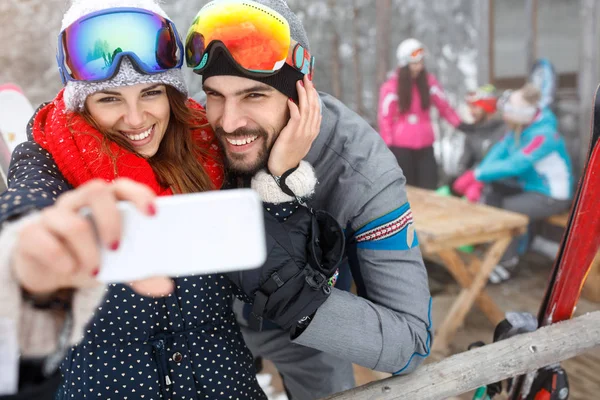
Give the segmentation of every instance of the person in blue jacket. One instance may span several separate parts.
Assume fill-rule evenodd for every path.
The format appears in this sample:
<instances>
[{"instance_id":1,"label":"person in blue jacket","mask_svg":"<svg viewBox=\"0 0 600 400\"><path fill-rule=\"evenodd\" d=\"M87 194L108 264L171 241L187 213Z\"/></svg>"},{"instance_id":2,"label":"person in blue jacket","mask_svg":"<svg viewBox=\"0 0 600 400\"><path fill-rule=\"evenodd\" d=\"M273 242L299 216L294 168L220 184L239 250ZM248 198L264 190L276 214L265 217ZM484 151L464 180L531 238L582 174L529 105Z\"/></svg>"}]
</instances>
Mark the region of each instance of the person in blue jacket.
<instances>
[{"instance_id":1,"label":"person in blue jacket","mask_svg":"<svg viewBox=\"0 0 600 400\"><path fill-rule=\"evenodd\" d=\"M463 194L471 201L482 201L490 205L527 215L534 222L566 210L570 207L574 186L574 181L571 162L564 139L558 131L558 123L556 117L549 107L539 108L540 92L533 84L526 84L522 89L506 93L499 106L509 130L502 140L495 144L477 167L467 172L456 181L454 189ZM518 265L519 240L517 239L510 244L499 265L490 278L493 283L508 279L511 271Z\"/></svg>"}]
</instances>

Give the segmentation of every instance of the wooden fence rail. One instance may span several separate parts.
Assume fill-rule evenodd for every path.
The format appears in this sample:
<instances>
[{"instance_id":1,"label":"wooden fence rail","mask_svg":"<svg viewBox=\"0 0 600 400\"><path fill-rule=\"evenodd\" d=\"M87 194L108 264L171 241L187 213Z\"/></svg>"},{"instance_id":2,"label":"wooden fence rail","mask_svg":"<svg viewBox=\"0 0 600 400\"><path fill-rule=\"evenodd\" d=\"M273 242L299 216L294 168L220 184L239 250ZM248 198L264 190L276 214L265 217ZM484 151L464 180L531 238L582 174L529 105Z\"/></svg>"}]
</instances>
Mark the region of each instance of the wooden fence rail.
<instances>
[{"instance_id":1,"label":"wooden fence rail","mask_svg":"<svg viewBox=\"0 0 600 400\"><path fill-rule=\"evenodd\" d=\"M574 319L542 328L534 332L518 336L452 356L441 361L423 366L409 376L396 376L374 382L330 396L325 400L390 400L394 399L427 400L438 400L462 394L481 386L527 372L571 358L600 345L600 310Z\"/></svg>"}]
</instances>

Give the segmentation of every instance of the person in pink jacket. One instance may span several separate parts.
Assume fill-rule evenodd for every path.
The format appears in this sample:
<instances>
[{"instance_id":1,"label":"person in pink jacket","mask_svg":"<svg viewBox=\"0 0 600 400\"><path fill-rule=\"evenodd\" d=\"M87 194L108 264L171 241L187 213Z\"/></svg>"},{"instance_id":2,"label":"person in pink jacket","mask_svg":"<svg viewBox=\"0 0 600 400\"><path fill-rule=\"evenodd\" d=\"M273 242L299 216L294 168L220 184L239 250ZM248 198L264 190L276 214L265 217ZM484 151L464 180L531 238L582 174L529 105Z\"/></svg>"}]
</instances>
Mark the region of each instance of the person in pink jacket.
<instances>
[{"instance_id":1,"label":"person in pink jacket","mask_svg":"<svg viewBox=\"0 0 600 400\"><path fill-rule=\"evenodd\" d=\"M425 50L423 45L417 39L409 38L400 43L397 51L398 71L380 87L378 115L379 132L385 142L396 157L409 185L435 190L438 184L438 172L433 147L435 138L430 115L430 108L432 104L437 108L441 116L453 126L469 132L471 125L462 123L460 118L448 102L441 87L434 76L427 72L423 61Z\"/></svg>"}]
</instances>

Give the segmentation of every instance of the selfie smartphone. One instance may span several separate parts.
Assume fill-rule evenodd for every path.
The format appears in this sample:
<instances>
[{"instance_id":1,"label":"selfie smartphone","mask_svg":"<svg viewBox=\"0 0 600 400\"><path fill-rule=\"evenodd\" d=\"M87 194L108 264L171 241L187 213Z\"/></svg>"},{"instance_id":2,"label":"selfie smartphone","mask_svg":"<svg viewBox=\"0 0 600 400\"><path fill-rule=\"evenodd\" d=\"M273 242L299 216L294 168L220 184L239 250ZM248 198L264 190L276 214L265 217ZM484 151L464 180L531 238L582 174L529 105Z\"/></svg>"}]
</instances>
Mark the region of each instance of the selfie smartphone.
<instances>
[{"instance_id":1,"label":"selfie smartphone","mask_svg":"<svg viewBox=\"0 0 600 400\"><path fill-rule=\"evenodd\" d=\"M114 252L102 245L100 270L97 279L106 283L124 283L155 276L179 277L184 276L227 272L257 268L263 265L266 259L266 250L262 202L257 193L250 189L228 190L179 195L157 198L156 203L157 214L152 217L142 215L130 202L119 202L118 207L122 216L122 233L119 248Z\"/></svg>"}]
</instances>

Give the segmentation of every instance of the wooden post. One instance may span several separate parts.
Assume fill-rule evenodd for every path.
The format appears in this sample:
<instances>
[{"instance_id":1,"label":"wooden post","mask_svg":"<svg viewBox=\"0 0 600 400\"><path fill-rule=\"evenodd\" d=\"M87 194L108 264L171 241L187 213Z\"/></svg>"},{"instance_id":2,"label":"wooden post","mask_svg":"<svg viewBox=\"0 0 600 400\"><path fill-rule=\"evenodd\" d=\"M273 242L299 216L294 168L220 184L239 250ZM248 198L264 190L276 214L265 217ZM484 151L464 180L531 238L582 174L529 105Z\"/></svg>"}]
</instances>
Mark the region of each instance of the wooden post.
<instances>
[{"instance_id":1,"label":"wooden post","mask_svg":"<svg viewBox=\"0 0 600 400\"><path fill-rule=\"evenodd\" d=\"M526 20L530 22L526 25L526 58L527 62L526 69L527 67L526 77L533 66L536 59L537 53L536 47L537 43L537 12L538 4L537 0L526 0L525 5L525 10Z\"/></svg>"},{"instance_id":2,"label":"wooden post","mask_svg":"<svg viewBox=\"0 0 600 400\"><path fill-rule=\"evenodd\" d=\"M378 0L375 2L376 12L376 83L376 88L379 88L383 83L390 68L390 31L391 9L391 0Z\"/></svg>"},{"instance_id":3,"label":"wooden post","mask_svg":"<svg viewBox=\"0 0 600 400\"><path fill-rule=\"evenodd\" d=\"M476 45L478 50L477 65L477 84L480 86L492 82L493 60L493 15L491 11L493 7L493 0L481 0L473 2L474 9L475 23L478 36Z\"/></svg>"},{"instance_id":4,"label":"wooden post","mask_svg":"<svg viewBox=\"0 0 600 400\"><path fill-rule=\"evenodd\" d=\"M327 400L379 400L406 399L435 400L459 395L482 386L528 372L569 359L592 349L600 345L600 310L580 317L545 327L531 333L521 335L452 356L439 362L426 365L407 376L396 376L375 382L328 397Z\"/></svg>"},{"instance_id":5,"label":"wooden post","mask_svg":"<svg viewBox=\"0 0 600 400\"><path fill-rule=\"evenodd\" d=\"M582 24L579 70L578 81L579 113L580 153L578 154L580 171L583 171L583 167L587 161L587 156L590 133L594 94L598 84L598 52L597 45L598 31L597 22L600 17L600 8L596 0L581 0L581 20Z\"/></svg>"},{"instance_id":6,"label":"wooden post","mask_svg":"<svg viewBox=\"0 0 600 400\"><path fill-rule=\"evenodd\" d=\"M355 99L356 113L363 117L366 117L366 112L363 99L363 74L361 62L362 62L360 42L359 43L360 37L360 4L355 0L353 2L352 40L353 48L353 58L355 82L354 81L355 91Z\"/></svg>"},{"instance_id":7,"label":"wooden post","mask_svg":"<svg viewBox=\"0 0 600 400\"><path fill-rule=\"evenodd\" d=\"M332 40L331 45L331 67L332 89L334 97L343 102L343 93L341 65L342 66L340 55L340 36L336 25L335 18L332 18L331 23ZM328 0L328 5L332 15L336 15L335 9L336 7L336 0Z\"/></svg>"}]
</instances>

